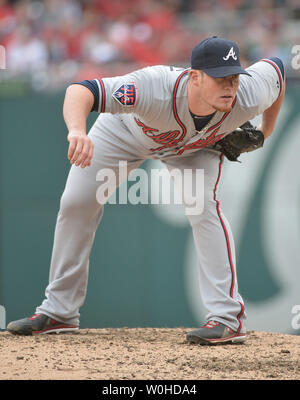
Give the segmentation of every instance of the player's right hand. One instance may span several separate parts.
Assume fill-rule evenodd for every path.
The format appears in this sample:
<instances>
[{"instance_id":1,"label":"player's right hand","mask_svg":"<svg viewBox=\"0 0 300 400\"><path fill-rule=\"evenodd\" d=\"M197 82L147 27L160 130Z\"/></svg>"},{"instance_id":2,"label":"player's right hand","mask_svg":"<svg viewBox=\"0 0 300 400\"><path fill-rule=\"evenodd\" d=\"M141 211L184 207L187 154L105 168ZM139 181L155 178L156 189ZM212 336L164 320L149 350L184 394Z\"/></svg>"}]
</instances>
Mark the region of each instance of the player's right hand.
<instances>
[{"instance_id":1,"label":"player's right hand","mask_svg":"<svg viewBox=\"0 0 300 400\"><path fill-rule=\"evenodd\" d=\"M93 155L94 145L90 139L84 132L78 131L70 131L68 135L67 140L69 141L68 158L71 164L75 164L77 166L81 166L81 169L91 165L91 160Z\"/></svg>"}]
</instances>

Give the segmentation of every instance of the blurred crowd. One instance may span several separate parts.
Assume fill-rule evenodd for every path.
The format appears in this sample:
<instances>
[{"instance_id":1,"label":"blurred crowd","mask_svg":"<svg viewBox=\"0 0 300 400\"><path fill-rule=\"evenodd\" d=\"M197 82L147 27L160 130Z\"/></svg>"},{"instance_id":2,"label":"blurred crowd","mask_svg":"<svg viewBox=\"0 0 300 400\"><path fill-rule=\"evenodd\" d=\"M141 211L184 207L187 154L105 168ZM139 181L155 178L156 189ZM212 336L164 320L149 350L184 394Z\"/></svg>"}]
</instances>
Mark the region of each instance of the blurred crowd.
<instances>
[{"instance_id":1,"label":"blurred crowd","mask_svg":"<svg viewBox=\"0 0 300 400\"><path fill-rule=\"evenodd\" d=\"M6 79L27 79L35 90L57 89L73 81L101 76L119 75L147 65L162 64L170 64L180 66L189 66L190 53L195 44L207 36L218 35L234 40L239 44L244 67L264 57L279 56L284 60L289 76L300 74L291 67L291 50L293 45L300 44L300 0L213 0L209 1L199 0L34 0L0 0L0 43L6 50L6 68L4 72Z\"/></svg>"}]
</instances>

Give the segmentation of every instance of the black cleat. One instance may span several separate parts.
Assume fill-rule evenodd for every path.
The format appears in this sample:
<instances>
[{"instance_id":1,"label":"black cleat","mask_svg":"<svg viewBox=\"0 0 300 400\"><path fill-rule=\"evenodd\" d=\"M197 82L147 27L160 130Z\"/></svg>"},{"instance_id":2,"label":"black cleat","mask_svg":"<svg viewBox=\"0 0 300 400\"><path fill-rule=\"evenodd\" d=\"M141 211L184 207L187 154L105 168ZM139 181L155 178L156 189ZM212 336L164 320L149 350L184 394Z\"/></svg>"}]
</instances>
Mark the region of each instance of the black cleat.
<instances>
[{"instance_id":1,"label":"black cleat","mask_svg":"<svg viewBox=\"0 0 300 400\"><path fill-rule=\"evenodd\" d=\"M72 331L78 330L80 328L77 326L63 323L55 320L43 314L35 314L30 317L10 322L7 326L7 331L13 334L22 335L32 335L39 334L56 333Z\"/></svg>"},{"instance_id":2,"label":"black cleat","mask_svg":"<svg viewBox=\"0 0 300 400\"><path fill-rule=\"evenodd\" d=\"M246 333L240 333L235 331L223 324L219 322L215 321L209 321L206 325L201 327L198 329L188 332L186 338L189 343L195 343L204 345L211 344L222 344L229 343L234 344L241 343L245 342L246 338Z\"/></svg>"}]
</instances>

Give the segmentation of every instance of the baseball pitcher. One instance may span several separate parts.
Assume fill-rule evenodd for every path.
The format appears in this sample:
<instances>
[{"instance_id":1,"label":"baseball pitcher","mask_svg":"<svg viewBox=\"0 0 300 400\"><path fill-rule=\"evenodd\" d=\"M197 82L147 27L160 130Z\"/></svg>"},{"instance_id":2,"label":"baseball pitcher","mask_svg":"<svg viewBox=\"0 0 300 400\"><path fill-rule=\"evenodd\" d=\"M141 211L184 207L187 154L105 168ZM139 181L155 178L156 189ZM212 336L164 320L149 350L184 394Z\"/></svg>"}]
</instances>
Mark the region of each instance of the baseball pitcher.
<instances>
[{"instance_id":1,"label":"baseball pitcher","mask_svg":"<svg viewBox=\"0 0 300 400\"><path fill-rule=\"evenodd\" d=\"M86 295L89 266L89 258L95 234L102 217L104 205L97 201L96 191L100 187L95 175L104 168L110 168L116 175L113 191L122 183L123 174L119 174L119 161L126 161L128 174L148 159L160 159L170 171L190 169L195 173L199 169L204 170L204 208L200 214L187 214L193 233L197 256L200 279L200 294L207 312L207 322L200 328L187 333L187 340L192 343L208 344L244 342L246 338L245 311L244 303L238 289L234 240L229 223L223 214L218 195L218 189L225 156L231 161L236 161L241 153L255 150L263 146L265 139L273 132L285 91L284 67L282 61L277 57L260 60L246 69L241 68L239 48L235 42L214 36L199 43L191 53L191 68L185 69L159 65L145 68L121 76L83 81L70 85L66 91L63 112L68 131L68 158L72 164L62 197L56 225L49 280L44 300L31 317L9 323L7 330L12 333L26 335L55 332L72 331L79 328L80 310ZM88 134L86 132L86 121L90 112L98 112L99 116ZM255 129L248 121L262 113L262 124Z\"/></svg>"}]
</instances>

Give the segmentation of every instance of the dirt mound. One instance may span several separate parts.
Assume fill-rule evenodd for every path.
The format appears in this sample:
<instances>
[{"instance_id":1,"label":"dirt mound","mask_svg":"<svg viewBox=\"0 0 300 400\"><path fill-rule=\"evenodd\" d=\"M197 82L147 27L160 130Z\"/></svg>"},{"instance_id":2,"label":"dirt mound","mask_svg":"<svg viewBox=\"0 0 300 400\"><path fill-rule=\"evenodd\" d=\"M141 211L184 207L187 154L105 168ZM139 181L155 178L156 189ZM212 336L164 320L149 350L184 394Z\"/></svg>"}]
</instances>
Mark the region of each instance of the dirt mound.
<instances>
[{"instance_id":1,"label":"dirt mound","mask_svg":"<svg viewBox=\"0 0 300 400\"><path fill-rule=\"evenodd\" d=\"M31 336L15 336L5 332L0 333L0 380L166 380L203 380L228 379L267 380L271 379L282 380L300 380L300 336L250 331L244 344L216 346L207 346L193 345L186 342L185 336L188 328L114 328L112 329L83 329L75 333L71 333Z\"/></svg>"}]
</instances>

